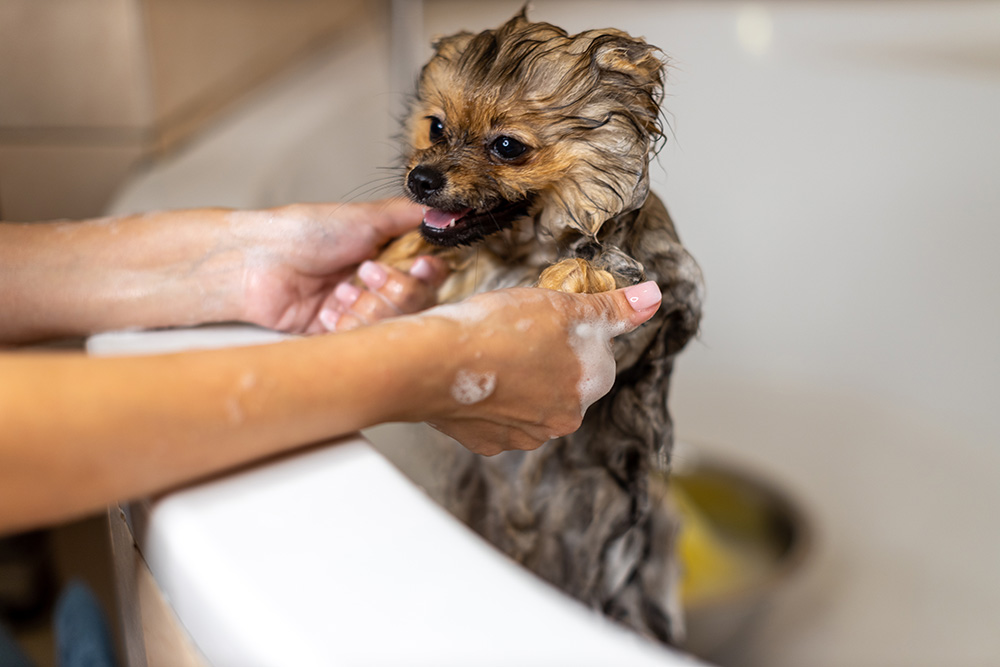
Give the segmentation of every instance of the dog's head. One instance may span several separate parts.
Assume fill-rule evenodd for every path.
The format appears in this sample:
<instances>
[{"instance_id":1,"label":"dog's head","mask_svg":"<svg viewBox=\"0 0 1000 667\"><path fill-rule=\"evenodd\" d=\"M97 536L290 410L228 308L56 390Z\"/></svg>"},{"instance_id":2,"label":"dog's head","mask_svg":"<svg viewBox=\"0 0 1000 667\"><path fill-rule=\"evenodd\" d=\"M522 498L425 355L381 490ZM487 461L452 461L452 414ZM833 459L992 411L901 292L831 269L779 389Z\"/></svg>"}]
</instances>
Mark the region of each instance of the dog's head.
<instances>
[{"instance_id":1,"label":"dog's head","mask_svg":"<svg viewBox=\"0 0 1000 667\"><path fill-rule=\"evenodd\" d=\"M461 33L436 41L434 57L423 68L405 131L408 143L405 186L411 198L429 208L421 231L427 239L442 246L471 243L511 225L519 217L538 212L541 232L557 238L570 230L594 237L605 219L639 207L648 195L648 163L656 141L661 136L659 102L662 91L663 66L656 48L617 30L592 30L572 36L553 25L528 21L523 10L502 27L477 34Z\"/></svg>"}]
</instances>

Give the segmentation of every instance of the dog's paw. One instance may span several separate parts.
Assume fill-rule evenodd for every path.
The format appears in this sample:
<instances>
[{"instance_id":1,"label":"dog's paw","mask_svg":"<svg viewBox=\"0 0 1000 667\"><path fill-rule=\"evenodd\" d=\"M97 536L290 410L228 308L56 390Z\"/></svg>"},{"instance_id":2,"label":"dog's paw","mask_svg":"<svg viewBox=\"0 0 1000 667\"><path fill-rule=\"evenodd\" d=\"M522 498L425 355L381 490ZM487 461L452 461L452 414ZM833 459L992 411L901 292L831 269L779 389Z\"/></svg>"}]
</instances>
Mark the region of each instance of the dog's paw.
<instances>
[{"instance_id":1,"label":"dog's paw","mask_svg":"<svg viewBox=\"0 0 1000 667\"><path fill-rule=\"evenodd\" d=\"M547 267L542 273L536 286L538 287L571 293L594 293L610 291L616 289L616 283L612 274L607 271L593 267L590 263L585 260L577 258L569 258Z\"/></svg>"},{"instance_id":2,"label":"dog's paw","mask_svg":"<svg viewBox=\"0 0 1000 667\"><path fill-rule=\"evenodd\" d=\"M398 237L384 248L376 260L381 263L404 272L409 271L415 259L421 255L435 255L437 248L424 240L419 231L415 230Z\"/></svg>"}]
</instances>

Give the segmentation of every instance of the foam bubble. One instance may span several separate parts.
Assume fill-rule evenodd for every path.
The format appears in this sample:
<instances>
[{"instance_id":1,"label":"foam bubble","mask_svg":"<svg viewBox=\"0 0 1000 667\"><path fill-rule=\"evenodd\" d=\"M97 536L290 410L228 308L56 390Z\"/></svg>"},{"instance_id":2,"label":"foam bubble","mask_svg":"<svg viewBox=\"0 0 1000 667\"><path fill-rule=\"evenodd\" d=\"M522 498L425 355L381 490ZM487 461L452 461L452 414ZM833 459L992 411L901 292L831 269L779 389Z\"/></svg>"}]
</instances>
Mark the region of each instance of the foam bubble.
<instances>
[{"instance_id":1,"label":"foam bubble","mask_svg":"<svg viewBox=\"0 0 1000 667\"><path fill-rule=\"evenodd\" d=\"M581 414L585 414L587 409L610 390L613 385L616 374L616 366L611 342L614 337L624 332L627 325L622 322L603 320L582 320L572 326L569 337L569 345L575 352L581 368L581 377L577 385L581 406Z\"/></svg>"},{"instance_id":2,"label":"foam bubble","mask_svg":"<svg viewBox=\"0 0 1000 667\"><path fill-rule=\"evenodd\" d=\"M426 317L440 317L464 324L472 324L481 321L487 317L493 310L479 303L460 302L460 303L440 305L424 311L415 317L419 319Z\"/></svg>"},{"instance_id":3,"label":"foam bubble","mask_svg":"<svg viewBox=\"0 0 1000 667\"><path fill-rule=\"evenodd\" d=\"M451 389L452 396L459 404L470 405L483 401L492 394L496 386L496 374L491 372L478 373L462 369L458 371Z\"/></svg>"},{"instance_id":4,"label":"foam bubble","mask_svg":"<svg viewBox=\"0 0 1000 667\"><path fill-rule=\"evenodd\" d=\"M482 321L501 308L503 304L518 308L546 297L540 294L536 295L529 291L525 291L516 296L499 291L491 292L488 299L478 299L474 298L459 302L440 305L424 311L417 317L440 317L464 324L474 324Z\"/></svg>"}]
</instances>

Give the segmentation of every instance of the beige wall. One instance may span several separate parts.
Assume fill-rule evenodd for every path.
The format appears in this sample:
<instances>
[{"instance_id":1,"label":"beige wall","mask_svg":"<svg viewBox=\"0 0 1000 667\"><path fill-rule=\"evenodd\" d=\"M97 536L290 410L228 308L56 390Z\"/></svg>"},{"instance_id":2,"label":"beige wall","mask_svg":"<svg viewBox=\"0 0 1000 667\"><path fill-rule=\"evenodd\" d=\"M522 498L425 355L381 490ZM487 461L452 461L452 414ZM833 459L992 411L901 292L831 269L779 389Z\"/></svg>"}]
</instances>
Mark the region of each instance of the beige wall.
<instances>
[{"instance_id":1,"label":"beige wall","mask_svg":"<svg viewBox=\"0 0 1000 667\"><path fill-rule=\"evenodd\" d=\"M170 151L248 90L341 30L363 6L362 0L57 0L0 0L0 219L23 221L98 215L131 169L142 160Z\"/></svg>"}]
</instances>

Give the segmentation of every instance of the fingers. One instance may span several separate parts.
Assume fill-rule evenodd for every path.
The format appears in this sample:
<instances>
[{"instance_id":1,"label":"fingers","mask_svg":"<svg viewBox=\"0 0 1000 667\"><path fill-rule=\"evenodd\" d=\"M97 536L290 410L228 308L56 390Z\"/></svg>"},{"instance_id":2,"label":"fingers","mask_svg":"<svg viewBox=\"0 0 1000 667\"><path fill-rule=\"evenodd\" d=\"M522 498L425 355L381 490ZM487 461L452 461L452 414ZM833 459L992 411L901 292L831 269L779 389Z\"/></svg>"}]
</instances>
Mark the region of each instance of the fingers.
<instances>
[{"instance_id":1,"label":"fingers","mask_svg":"<svg viewBox=\"0 0 1000 667\"><path fill-rule=\"evenodd\" d=\"M401 235L406 232L417 227L423 219L423 207L403 198L393 198L367 204L358 205L371 208L361 216L378 234L383 242Z\"/></svg>"},{"instance_id":2,"label":"fingers","mask_svg":"<svg viewBox=\"0 0 1000 667\"><path fill-rule=\"evenodd\" d=\"M651 318L658 309L662 299L662 294L657 284L653 280L613 291L594 294L582 294L576 296L587 301L591 309L591 317L619 323L623 328L614 331L615 336L630 332Z\"/></svg>"},{"instance_id":3,"label":"fingers","mask_svg":"<svg viewBox=\"0 0 1000 667\"><path fill-rule=\"evenodd\" d=\"M569 434L578 428L588 408L611 389L615 379L616 366L610 338L633 330L654 315L663 298L656 284L651 282L599 294L571 294L536 288L516 288L486 293L454 305L439 307L423 315L430 321L449 320L452 333L457 322L463 334L463 343L454 347L454 361L459 368L496 374L495 390L482 400L470 403L456 399L429 416L437 429L455 438L473 452L489 456L512 449L532 450L551 439ZM450 386L451 396L455 398L454 386Z\"/></svg>"},{"instance_id":4,"label":"fingers","mask_svg":"<svg viewBox=\"0 0 1000 667\"><path fill-rule=\"evenodd\" d=\"M519 428L515 425L491 423L461 422L457 424L432 425L432 427L457 441L473 453L489 457L508 451L518 450L527 451L536 449L555 436L529 432L529 428ZM574 428L559 435L573 432Z\"/></svg>"},{"instance_id":5,"label":"fingers","mask_svg":"<svg viewBox=\"0 0 1000 667\"><path fill-rule=\"evenodd\" d=\"M436 292L447 276L447 269L440 259L429 257L420 257L415 261L408 274L379 263L368 261L360 266L357 274L365 288L346 282L337 286L320 315L320 320L328 331L344 331L373 323L380 320L422 310L436 303Z\"/></svg>"}]
</instances>

